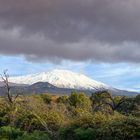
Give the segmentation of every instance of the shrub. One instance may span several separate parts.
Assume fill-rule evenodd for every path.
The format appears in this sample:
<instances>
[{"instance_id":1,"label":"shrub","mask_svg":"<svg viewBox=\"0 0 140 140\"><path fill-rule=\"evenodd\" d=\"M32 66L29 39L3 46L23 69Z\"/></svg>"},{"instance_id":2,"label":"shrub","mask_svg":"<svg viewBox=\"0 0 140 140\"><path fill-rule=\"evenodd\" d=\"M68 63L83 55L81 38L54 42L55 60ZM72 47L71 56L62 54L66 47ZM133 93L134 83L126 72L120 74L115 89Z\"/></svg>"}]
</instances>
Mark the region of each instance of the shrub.
<instances>
[{"instance_id":1,"label":"shrub","mask_svg":"<svg viewBox=\"0 0 140 140\"><path fill-rule=\"evenodd\" d=\"M31 132L35 130L44 130L43 126L41 124L35 116L29 112L28 112L24 114L22 113L23 114L19 114L21 115L17 117L19 118L16 120L16 126L22 128L23 130Z\"/></svg>"},{"instance_id":2,"label":"shrub","mask_svg":"<svg viewBox=\"0 0 140 140\"><path fill-rule=\"evenodd\" d=\"M60 130L60 138L63 140L95 140L93 139L98 140L139 140L140 136L140 119L134 117L128 116L128 117L115 113L115 115L108 115L108 116L101 113L97 113L92 116L83 116L76 119L68 126Z\"/></svg>"},{"instance_id":3,"label":"shrub","mask_svg":"<svg viewBox=\"0 0 140 140\"><path fill-rule=\"evenodd\" d=\"M45 119L43 120L45 120L47 125L50 130L57 131L60 127L62 123L63 119L63 115L58 112L53 111L49 111L46 115Z\"/></svg>"},{"instance_id":4,"label":"shrub","mask_svg":"<svg viewBox=\"0 0 140 140\"><path fill-rule=\"evenodd\" d=\"M0 130L0 139L9 139L14 140L20 136L22 136L24 132L19 129L8 126L3 126L5 127L1 127Z\"/></svg>"},{"instance_id":5,"label":"shrub","mask_svg":"<svg viewBox=\"0 0 140 140\"><path fill-rule=\"evenodd\" d=\"M68 96L59 96L61 97L57 98L57 103L61 103L66 104L68 101Z\"/></svg>"},{"instance_id":6,"label":"shrub","mask_svg":"<svg viewBox=\"0 0 140 140\"><path fill-rule=\"evenodd\" d=\"M50 104L52 100L52 99L51 95L47 94L41 94L40 96L46 104Z\"/></svg>"},{"instance_id":7,"label":"shrub","mask_svg":"<svg viewBox=\"0 0 140 140\"><path fill-rule=\"evenodd\" d=\"M90 99L83 93L72 92L68 99L70 105L76 108L77 107L89 108L91 105Z\"/></svg>"},{"instance_id":8,"label":"shrub","mask_svg":"<svg viewBox=\"0 0 140 140\"><path fill-rule=\"evenodd\" d=\"M76 140L96 140L96 133L95 129L91 128L86 128L88 129L83 128L79 128L75 130L74 129L75 135Z\"/></svg>"},{"instance_id":9,"label":"shrub","mask_svg":"<svg viewBox=\"0 0 140 140\"><path fill-rule=\"evenodd\" d=\"M32 133L28 133L24 131L22 131L19 129L8 126L3 126L5 127L1 127L0 130L0 139L3 140L50 140L48 136L49 135L44 132L39 131L35 131Z\"/></svg>"},{"instance_id":10,"label":"shrub","mask_svg":"<svg viewBox=\"0 0 140 140\"><path fill-rule=\"evenodd\" d=\"M126 140L139 140L140 136L140 120L136 118L132 117L123 117L125 118L115 119L109 122L103 127L99 129L98 130L98 136L100 139L109 140L115 139L116 140L121 140L119 139Z\"/></svg>"},{"instance_id":11,"label":"shrub","mask_svg":"<svg viewBox=\"0 0 140 140\"><path fill-rule=\"evenodd\" d=\"M60 135L60 139L63 140L95 140L96 136L96 134L95 129L91 128L81 128L83 127L78 128L73 126L74 127L68 127L64 129L65 128L61 129Z\"/></svg>"},{"instance_id":12,"label":"shrub","mask_svg":"<svg viewBox=\"0 0 140 140\"><path fill-rule=\"evenodd\" d=\"M135 97L135 101L139 106L140 104L140 94Z\"/></svg>"},{"instance_id":13,"label":"shrub","mask_svg":"<svg viewBox=\"0 0 140 140\"><path fill-rule=\"evenodd\" d=\"M16 140L50 140L47 134L43 132L38 131L34 131L34 132L30 134L28 133L26 133L22 136L17 138Z\"/></svg>"}]
</instances>

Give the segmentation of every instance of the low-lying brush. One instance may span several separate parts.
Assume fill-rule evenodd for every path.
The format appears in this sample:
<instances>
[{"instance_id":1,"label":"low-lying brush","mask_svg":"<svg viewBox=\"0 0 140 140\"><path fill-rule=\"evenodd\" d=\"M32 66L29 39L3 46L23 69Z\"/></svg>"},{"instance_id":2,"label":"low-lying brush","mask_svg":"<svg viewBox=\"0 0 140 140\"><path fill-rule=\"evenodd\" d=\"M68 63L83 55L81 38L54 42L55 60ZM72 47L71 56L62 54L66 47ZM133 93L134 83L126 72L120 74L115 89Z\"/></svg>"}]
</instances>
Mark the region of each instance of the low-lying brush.
<instances>
[{"instance_id":1,"label":"low-lying brush","mask_svg":"<svg viewBox=\"0 0 140 140\"><path fill-rule=\"evenodd\" d=\"M68 96L54 96L47 94L36 95L28 96L20 96L13 104L9 104L5 97L1 97L0 102L0 139L3 140L139 140L140 138L140 98L140 94L136 97L115 97L106 91L102 93L96 93L89 97L82 93L78 93L74 92Z\"/></svg>"}]
</instances>

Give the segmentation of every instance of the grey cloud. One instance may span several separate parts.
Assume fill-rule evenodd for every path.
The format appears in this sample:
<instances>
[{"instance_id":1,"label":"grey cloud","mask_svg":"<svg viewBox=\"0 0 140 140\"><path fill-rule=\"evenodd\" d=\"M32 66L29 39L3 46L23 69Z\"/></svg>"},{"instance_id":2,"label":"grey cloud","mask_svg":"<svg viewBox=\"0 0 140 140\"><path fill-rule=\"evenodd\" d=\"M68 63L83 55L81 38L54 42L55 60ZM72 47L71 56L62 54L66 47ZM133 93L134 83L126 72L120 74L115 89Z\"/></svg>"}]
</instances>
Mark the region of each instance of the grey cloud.
<instances>
[{"instance_id":1,"label":"grey cloud","mask_svg":"<svg viewBox=\"0 0 140 140\"><path fill-rule=\"evenodd\" d=\"M0 0L0 54L15 55L24 55L28 61L39 61L46 60L56 62L63 60L84 61L89 60L93 61L110 62L130 62L139 63L140 57L140 31L139 27L140 23L140 0L119 0L115 1L111 0Z\"/></svg>"}]
</instances>

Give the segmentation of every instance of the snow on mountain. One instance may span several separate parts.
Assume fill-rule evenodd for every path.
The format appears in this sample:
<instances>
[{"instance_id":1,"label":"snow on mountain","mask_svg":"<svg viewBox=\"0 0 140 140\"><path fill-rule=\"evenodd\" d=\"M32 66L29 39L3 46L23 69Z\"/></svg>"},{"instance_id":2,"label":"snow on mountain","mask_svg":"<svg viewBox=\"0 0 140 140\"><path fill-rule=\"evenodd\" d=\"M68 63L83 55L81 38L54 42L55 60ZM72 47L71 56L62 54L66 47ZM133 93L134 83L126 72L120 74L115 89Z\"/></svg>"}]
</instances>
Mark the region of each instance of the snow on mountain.
<instances>
[{"instance_id":1,"label":"snow on mountain","mask_svg":"<svg viewBox=\"0 0 140 140\"><path fill-rule=\"evenodd\" d=\"M60 88L64 88L79 89L92 90L97 89L104 88L108 89L110 87L100 82L94 81L96 80L91 79L86 76L82 74L76 73L66 70L56 70L58 69L47 72L44 72L36 74L29 75L25 76L12 77L9 79L10 81L11 82L19 84L28 84L30 85L39 82L47 82L51 84Z\"/></svg>"}]
</instances>

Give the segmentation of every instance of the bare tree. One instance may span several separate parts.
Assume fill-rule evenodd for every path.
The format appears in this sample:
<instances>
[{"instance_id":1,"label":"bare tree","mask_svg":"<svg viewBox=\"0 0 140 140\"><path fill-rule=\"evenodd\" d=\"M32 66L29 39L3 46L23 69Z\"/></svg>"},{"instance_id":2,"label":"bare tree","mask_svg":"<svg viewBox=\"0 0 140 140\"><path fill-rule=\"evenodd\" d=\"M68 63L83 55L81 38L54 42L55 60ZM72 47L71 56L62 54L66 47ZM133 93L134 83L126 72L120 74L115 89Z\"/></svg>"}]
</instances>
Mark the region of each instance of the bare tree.
<instances>
[{"instance_id":1,"label":"bare tree","mask_svg":"<svg viewBox=\"0 0 140 140\"><path fill-rule=\"evenodd\" d=\"M9 81L9 75L7 73L8 70L4 70L3 74L0 75L2 80L4 84L5 90L6 91L5 94L4 98L6 99L6 106L9 111L7 114L9 119L9 124L11 127L11 133L12 131L12 127L16 126L15 125L16 115L18 108L17 103L17 99L19 95L19 94L14 95L11 93L11 89ZM10 135L9 138L10 140Z\"/></svg>"},{"instance_id":2,"label":"bare tree","mask_svg":"<svg viewBox=\"0 0 140 140\"><path fill-rule=\"evenodd\" d=\"M9 105L10 104L14 104L15 103L17 98L18 98L19 94L18 94L14 96L11 94L11 88L9 82L9 75L7 73L8 70L4 70L3 74L1 74L1 78L4 84L4 85L6 92L6 96L8 100Z\"/></svg>"},{"instance_id":3,"label":"bare tree","mask_svg":"<svg viewBox=\"0 0 140 140\"><path fill-rule=\"evenodd\" d=\"M7 74L8 70L4 70L3 73L4 74L0 74L2 81L3 81L6 92L5 91L5 96L4 96L6 100L6 107L8 108L9 112L7 113L9 120L9 124L11 129L11 133L9 133L9 138L7 139L11 140L11 136L13 131L12 130L15 125L15 124L17 109L16 101L19 95L20 94L16 94L15 96L12 95L11 90L10 84L9 81L9 75Z\"/></svg>"}]
</instances>

